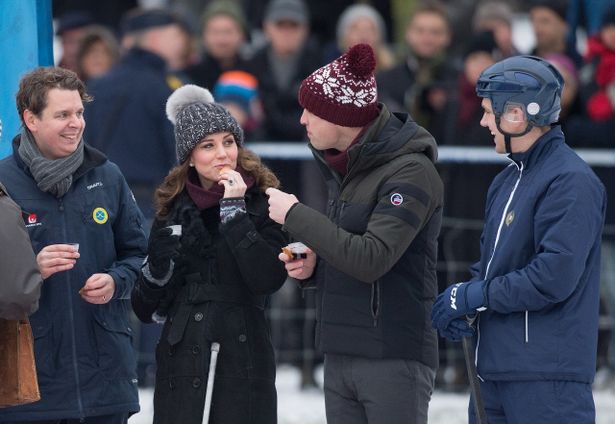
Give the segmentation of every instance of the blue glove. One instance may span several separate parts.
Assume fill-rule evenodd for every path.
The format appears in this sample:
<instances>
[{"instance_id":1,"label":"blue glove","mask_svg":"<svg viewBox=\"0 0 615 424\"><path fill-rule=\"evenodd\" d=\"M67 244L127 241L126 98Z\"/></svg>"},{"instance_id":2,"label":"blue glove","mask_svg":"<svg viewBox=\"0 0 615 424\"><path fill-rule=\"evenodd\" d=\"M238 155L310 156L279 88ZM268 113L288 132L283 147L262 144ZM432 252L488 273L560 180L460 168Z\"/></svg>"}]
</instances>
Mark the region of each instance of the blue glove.
<instances>
[{"instance_id":1,"label":"blue glove","mask_svg":"<svg viewBox=\"0 0 615 424\"><path fill-rule=\"evenodd\" d=\"M484 291L485 281L471 281L473 282L459 283L450 286L438 296L433 306L431 318L432 318L432 326L440 331L445 330L454 319L473 314L480 308L486 305Z\"/></svg>"},{"instance_id":2,"label":"blue glove","mask_svg":"<svg viewBox=\"0 0 615 424\"><path fill-rule=\"evenodd\" d=\"M465 318L457 318L459 319L452 320L446 328L439 331L440 336L448 340L453 341L460 341L464 337L469 337L474 336L475 330Z\"/></svg>"}]
</instances>

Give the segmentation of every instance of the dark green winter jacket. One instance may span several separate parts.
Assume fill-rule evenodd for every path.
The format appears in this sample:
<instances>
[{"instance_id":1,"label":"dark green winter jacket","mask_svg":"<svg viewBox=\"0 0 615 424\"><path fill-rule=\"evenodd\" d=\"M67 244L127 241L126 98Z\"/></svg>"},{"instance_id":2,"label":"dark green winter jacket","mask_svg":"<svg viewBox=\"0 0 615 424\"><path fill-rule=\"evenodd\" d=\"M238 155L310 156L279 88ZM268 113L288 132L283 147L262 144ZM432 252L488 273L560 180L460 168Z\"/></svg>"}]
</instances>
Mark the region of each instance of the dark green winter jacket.
<instances>
[{"instance_id":1,"label":"dark green winter jacket","mask_svg":"<svg viewBox=\"0 0 615 424\"><path fill-rule=\"evenodd\" d=\"M321 151L312 150L323 171L330 192L326 216L298 202L287 214L284 227L292 236L308 245L319 257L315 281L318 289L317 304L317 344L324 353L346 354L370 358L399 358L417 360L433 368L437 367L437 335L431 327L430 313L437 290L436 270L437 240L442 220L443 185L434 165L437 155L437 147L433 137L406 114L393 114L381 105L381 113L365 132L361 139L349 149L348 172L343 178L327 166Z\"/></svg>"}]
</instances>

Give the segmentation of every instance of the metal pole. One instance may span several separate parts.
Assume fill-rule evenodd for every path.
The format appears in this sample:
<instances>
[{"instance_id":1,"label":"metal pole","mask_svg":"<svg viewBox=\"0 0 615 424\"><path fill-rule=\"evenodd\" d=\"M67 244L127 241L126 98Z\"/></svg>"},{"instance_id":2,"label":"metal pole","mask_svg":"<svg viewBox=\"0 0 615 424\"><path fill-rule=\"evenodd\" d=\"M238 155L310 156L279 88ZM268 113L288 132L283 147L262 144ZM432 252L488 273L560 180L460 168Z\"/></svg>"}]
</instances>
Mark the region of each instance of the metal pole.
<instances>
[{"instance_id":1,"label":"metal pole","mask_svg":"<svg viewBox=\"0 0 615 424\"><path fill-rule=\"evenodd\" d=\"M487 420L480 388L480 383L478 380L474 357L474 352L472 346L472 337L463 337L462 342L466 365L473 401L474 410L477 420L477 424L487 424Z\"/></svg>"},{"instance_id":2,"label":"metal pole","mask_svg":"<svg viewBox=\"0 0 615 424\"><path fill-rule=\"evenodd\" d=\"M217 360L217 356L220 349L220 343L214 342L211 346L211 350L210 363L207 383L204 409L204 413L202 423L207 424L209 423L209 418L211 406L212 397L216 366Z\"/></svg>"}]
</instances>

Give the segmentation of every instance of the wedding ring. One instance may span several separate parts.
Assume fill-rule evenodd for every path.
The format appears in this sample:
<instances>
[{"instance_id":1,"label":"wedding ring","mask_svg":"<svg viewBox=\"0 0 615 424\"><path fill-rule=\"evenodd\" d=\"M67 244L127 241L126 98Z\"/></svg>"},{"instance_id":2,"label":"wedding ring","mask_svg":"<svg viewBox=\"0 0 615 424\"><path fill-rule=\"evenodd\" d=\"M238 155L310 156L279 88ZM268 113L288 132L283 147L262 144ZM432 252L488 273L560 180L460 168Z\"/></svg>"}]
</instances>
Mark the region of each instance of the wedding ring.
<instances>
[{"instance_id":1,"label":"wedding ring","mask_svg":"<svg viewBox=\"0 0 615 424\"><path fill-rule=\"evenodd\" d=\"M233 179L229 179L228 181L229 185L233 185L234 183Z\"/></svg>"}]
</instances>

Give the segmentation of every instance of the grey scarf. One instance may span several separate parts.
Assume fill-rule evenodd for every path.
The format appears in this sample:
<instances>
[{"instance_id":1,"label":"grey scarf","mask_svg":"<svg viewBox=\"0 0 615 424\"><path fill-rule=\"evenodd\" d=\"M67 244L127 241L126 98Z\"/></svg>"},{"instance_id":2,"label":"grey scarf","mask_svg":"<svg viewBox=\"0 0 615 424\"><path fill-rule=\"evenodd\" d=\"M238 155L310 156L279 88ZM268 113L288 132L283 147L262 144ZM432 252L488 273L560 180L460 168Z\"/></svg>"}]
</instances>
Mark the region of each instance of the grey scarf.
<instances>
[{"instance_id":1,"label":"grey scarf","mask_svg":"<svg viewBox=\"0 0 615 424\"><path fill-rule=\"evenodd\" d=\"M83 162L84 152L84 144L83 140L80 141L76 150L69 156L54 160L46 158L42 155L36 144L30 131L23 127L21 133L21 140L18 151L19 155L31 172L38 186L43 192L47 192L58 198L63 196L69 189L72 183L73 174Z\"/></svg>"}]
</instances>

